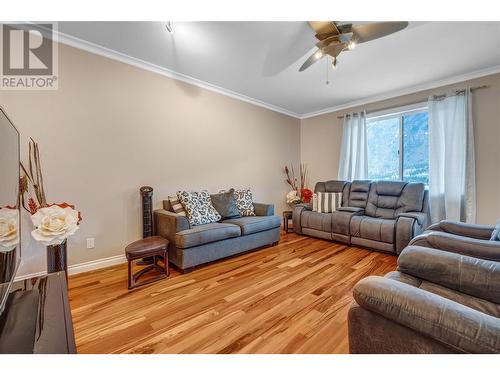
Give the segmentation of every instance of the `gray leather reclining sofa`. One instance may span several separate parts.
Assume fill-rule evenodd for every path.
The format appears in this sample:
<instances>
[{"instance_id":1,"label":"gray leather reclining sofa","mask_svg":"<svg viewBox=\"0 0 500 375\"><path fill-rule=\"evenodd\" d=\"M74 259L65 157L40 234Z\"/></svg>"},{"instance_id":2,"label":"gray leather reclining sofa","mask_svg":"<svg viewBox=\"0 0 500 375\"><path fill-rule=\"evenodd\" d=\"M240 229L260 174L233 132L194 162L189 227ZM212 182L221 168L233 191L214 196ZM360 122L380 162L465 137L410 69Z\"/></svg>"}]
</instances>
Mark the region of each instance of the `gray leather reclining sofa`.
<instances>
[{"instance_id":1,"label":"gray leather reclining sofa","mask_svg":"<svg viewBox=\"0 0 500 375\"><path fill-rule=\"evenodd\" d=\"M164 200L163 209L155 210L154 214L155 224L155 233L169 240L169 246L168 250L169 262L184 272L188 272L200 265L242 253L268 245L276 244L280 238L280 217L274 215L274 204L253 203L255 216L250 216L224 220L219 222L195 226L190 226L187 217L173 212L169 200Z\"/></svg>"},{"instance_id":2,"label":"gray leather reclining sofa","mask_svg":"<svg viewBox=\"0 0 500 375\"><path fill-rule=\"evenodd\" d=\"M385 277L371 276L360 281L354 288L355 301L349 311L348 320L350 353L500 353L500 221L496 227L461 223L446 220L433 225L423 234L415 238L399 257L397 271L388 273Z\"/></svg>"},{"instance_id":3,"label":"gray leather reclining sofa","mask_svg":"<svg viewBox=\"0 0 500 375\"><path fill-rule=\"evenodd\" d=\"M315 187L315 193L322 192L342 192L342 206L334 213L321 213L313 211L311 205L299 205L294 208L293 215L293 226L296 233L342 242L351 245L361 246L381 251L399 254L408 244L412 238L422 233L429 223L428 194L423 184L398 181L383 181L355 180L351 182L335 180L323 182L318 182Z\"/></svg>"},{"instance_id":4,"label":"gray leather reclining sofa","mask_svg":"<svg viewBox=\"0 0 500 375\"><path fill-rule=\"evenodd\" d=\"M448 220L444 220L428 227L424 233L414 238L410 243L410 245L420 246L453 252L493 261L500 262L500 219L496 226L474 224L470 224Z\"/></svg>"}]
</instances>

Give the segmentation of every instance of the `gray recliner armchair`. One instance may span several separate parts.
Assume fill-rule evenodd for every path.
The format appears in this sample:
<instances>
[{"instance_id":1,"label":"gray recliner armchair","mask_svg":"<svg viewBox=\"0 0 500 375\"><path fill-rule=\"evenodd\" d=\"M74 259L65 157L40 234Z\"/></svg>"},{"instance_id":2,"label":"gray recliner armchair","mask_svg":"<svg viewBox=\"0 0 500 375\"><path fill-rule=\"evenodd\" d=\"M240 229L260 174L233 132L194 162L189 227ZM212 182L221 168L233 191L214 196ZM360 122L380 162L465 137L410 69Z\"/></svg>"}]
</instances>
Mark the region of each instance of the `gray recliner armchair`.
<instances>
[{"instance_id":1,"label":"gray recliner armchair","mask_svg":"<svg viewBox=\"0 0 500 375\"><path fill-rule=\"evenodd\" d=\"M348 320L350 353L500 353L500 262L466 256L451 252L417 246L409 246L399 255L397 271L388 273L385 277L373 276L367 277L356 284L353 293L355 300L349 311Z\"/></svg>"},{"instance_id":2,"label":"gray recliner armchair","mask_svg":"<svg viewBox=\"0 0 500 375\"><path fill-rule=\"evenodd\" d=\"M447 251L489 260L500 261L500 220L494 228L494 226L471 224L447 220L444 220L440 222L432 225L422 234L414 238L409 244L412 245L428 247Z\"/></svg>"}]
</instances>

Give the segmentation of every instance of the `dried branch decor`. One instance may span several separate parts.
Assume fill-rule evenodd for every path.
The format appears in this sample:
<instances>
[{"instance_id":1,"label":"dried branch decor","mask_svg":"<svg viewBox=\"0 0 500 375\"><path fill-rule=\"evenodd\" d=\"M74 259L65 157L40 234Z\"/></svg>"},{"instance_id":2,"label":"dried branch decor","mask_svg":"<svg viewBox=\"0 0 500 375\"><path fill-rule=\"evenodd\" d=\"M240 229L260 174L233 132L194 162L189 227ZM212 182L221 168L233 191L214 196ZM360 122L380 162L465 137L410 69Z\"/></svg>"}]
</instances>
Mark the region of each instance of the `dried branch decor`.
<instances>
[{"instance_id":1,"label":"dried branch decor","mask_svg":"<svg viewBox=\"0 0 500 375\"><path fill-rule=\"evenodd\" d=\"M38 143L32 138L30 138L28 146L29 146L28 153L28 169L26 169L22 162L20 163L24 174L21 180L22 204L24 208L32 214L34 214L38 208L47 207L47 202L44 187L43 178L40 155ZM29 190L29 183L32 186L36 200L35 202L30 196L28 202L28 207L26 207L24 196Z\"/></svg>"},{"instance_id":2,"label":"dried branch decor","mask_svg":"<svg viewBox=\"0 0 500 375\"><path fill-rule=\"evenodd\" d=\"M289 168L285 165L284 169L286 176L286 181L292 189L287 195L286 201L290 205L294 205L300 203L309 203L311 199L312 195L312 191L306 188L308 175L308 170L307 165L301 163L299 166L299 186L297 186L297 178L295 177L295 173L293 165Z\"/></svg>"},{"instance_id":3,"label":"dried branch decor","mask_svg":"<svg viewBox=\"0 0 500 375\"><path fill-rule=\"evenodd\" d=\"M21 163L23 174L20 181L21 199L23 208L31 213L31 219L35 227L32 233L32 237L36 240L48 246L60 245L64 243L68 237L75 233L81 220L80 212L76 210L73 205L66 203L56 203L48 204L45 193L41 162L39 145L30 137L28 153L28 169Z\"/></svg>"}]
</instances>

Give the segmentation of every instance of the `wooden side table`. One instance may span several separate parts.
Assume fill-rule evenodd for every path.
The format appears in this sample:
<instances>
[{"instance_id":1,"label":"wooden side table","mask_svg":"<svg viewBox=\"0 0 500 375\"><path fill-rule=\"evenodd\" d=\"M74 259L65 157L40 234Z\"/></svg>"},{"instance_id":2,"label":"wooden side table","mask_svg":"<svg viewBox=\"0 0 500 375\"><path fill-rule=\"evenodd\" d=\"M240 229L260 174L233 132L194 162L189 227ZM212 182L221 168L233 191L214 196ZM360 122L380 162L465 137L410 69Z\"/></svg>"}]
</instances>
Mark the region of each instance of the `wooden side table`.
<instances>
[{"instance_id":1,"label":"wooden side table","mask_svg":"<svg viewBox=\"0 0 500 375\"><path fill-rule=\"evenodd\" d=\"M289 226L289 220L291 220L293 216L293 211L283 211L283 224L285 233L288 233L290 228L293 232L293 226L291 229Z\"/></svg>"},{"instance_id":2,"label":"wooden side table","mask_svg":"<svg viewBox=\"0 0 500 375\"><path fill-rule=\"evenodd\" d=\"M168 260L168 247L169 241L163 237L157 236L152 236L134 242L128 245L125 249L125 251L128 263L128 289L131 289L154 282L167 277L169 275ZM133 267L134 261L142 259L150 256L153 260L152 264L145 267L133 275ZM140 283L136 282L141 276L154 269L161 273L159 276L147 280ZM158 263L158 257L163 257L163 268Z\"/></svg>"}]
</instances>

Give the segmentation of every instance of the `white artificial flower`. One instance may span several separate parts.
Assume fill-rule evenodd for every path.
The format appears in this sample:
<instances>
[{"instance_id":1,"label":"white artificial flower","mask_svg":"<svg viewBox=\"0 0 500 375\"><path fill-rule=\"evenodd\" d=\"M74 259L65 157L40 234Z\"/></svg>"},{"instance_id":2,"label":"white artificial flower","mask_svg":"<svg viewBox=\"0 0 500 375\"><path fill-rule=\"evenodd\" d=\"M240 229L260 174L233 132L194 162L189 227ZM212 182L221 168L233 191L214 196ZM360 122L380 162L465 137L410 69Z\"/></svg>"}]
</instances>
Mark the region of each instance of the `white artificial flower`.
<instances>
[{"instance_id":1,"label":"white artificial flower","mask_svg":"<svg viewBox=\"0 0 500 375\"><path fill-rule=\"evenodd\" d=\"M296 204L301 202L301 200L299 196L298 195L297 191L293 190L288 193L287 192L286 198L287 204Z\"/></svg>"},{"instance_id":2,"label":"white artificial flower","mask_svg":"<svg viewBox=\"0 0 500 375\"><path fill-rule=\"evenodd\" d=\"M46 246L62 244L68 237L72 235L78 230L79 212L70 207L63 208L56 205L48 207L40 208L35 214L30 217L36 229L32 231L32 237Z\"/></svg>"},{"instance_id":3,"label":"white artificial flower","mask_svg":"<svg viewBox=\"0 0 500 375\"><path fill-rule=\"evenodd\" d=\"M0 208L0 252L7 252L12 250L16 248L19 243L19 228L18 224L19 218L19 214L17 209L5 208Z\"/></svg>"}]
</instances>

